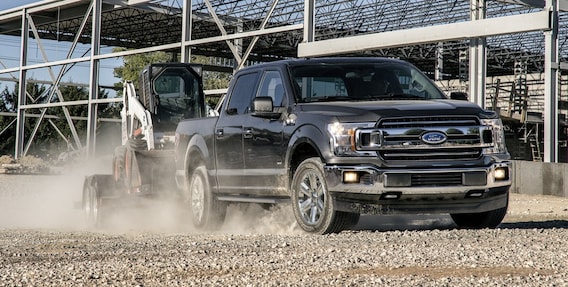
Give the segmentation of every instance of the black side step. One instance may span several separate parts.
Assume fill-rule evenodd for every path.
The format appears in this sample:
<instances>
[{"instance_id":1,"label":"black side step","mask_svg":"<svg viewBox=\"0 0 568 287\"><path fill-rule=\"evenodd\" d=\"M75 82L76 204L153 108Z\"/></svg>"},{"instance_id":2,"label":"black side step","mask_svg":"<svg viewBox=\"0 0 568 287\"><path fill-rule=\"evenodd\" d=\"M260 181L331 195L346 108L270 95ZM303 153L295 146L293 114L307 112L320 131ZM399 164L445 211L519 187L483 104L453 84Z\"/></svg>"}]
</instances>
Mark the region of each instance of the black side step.
<instances>
[{"instance_id":1,"label":"black side step","mask_svg":"<svg viewBox=\"0 0 568 287\"><path fill-rule=\"evenodd\" d=\"M257 197L253 196L233 195L218 195L216 199L220 201L237 202L260 203L276 204L279 203L288 203L290 202L290 198L286 197Z\"/></svg>"}]
</instances>

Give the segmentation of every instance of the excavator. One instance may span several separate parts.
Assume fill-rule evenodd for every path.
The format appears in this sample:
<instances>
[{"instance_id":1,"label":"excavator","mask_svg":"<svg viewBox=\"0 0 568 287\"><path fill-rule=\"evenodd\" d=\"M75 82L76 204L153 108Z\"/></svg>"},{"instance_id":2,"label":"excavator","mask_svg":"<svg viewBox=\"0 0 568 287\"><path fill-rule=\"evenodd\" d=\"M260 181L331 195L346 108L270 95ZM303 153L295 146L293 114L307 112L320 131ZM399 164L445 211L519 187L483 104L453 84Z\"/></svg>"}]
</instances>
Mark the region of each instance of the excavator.
<instances>
[{"instance_id":1,"label":"excavator","mask_svg":"<svg viewBox=\"0 0 568 287\"><path fill-rule=\"evenodd\" d=\"M175 131L178 123L183 120L207 116L208 112L202 82L202 66L186 63L156 63L145 67L140 74L138 91L132 82L126 81L123 86L123 103L121 113L121 131L122 145L115 148L112 161L112 173L88 175L84 179L81 205L86 217L88 226L101 228L115 211L136 203L141 198L157 198L171 196L182 196L176 191L174 153Z\"/></svg>"}]
</instances>

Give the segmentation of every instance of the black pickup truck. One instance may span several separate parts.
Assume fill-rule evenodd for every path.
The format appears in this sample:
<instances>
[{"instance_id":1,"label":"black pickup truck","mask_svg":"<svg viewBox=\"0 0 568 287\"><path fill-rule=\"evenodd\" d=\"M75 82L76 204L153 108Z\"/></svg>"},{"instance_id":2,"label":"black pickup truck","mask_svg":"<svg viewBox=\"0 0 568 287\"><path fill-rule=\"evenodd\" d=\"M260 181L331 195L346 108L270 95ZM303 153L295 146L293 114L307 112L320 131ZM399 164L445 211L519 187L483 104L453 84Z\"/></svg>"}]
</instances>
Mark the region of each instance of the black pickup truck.
<instances>
[{"instance_id":1,"label":"black pickup truck","mask_svg":"<svg viewBox=\"0 0 568 287\"><path fill-rule=\"evenodd\" d=\"M467 228L493 228L500 224L507 211L509 187L511 183L509 155L505 146L502 124L497 114L469 102L449 99L433 82L411 64L399 60L379 58L321 58L277 61L245 68L235 74L218 116L183 121L178 124L175 141L176 183L185 191L195 227L214 228L223 222L228 204L238 202L273 204L291 201L292 211L300 227L308 232L321 234L339 232L356 224L362 214L426 213L449 213L458 227Z\"/></svg>"}]
</instances>

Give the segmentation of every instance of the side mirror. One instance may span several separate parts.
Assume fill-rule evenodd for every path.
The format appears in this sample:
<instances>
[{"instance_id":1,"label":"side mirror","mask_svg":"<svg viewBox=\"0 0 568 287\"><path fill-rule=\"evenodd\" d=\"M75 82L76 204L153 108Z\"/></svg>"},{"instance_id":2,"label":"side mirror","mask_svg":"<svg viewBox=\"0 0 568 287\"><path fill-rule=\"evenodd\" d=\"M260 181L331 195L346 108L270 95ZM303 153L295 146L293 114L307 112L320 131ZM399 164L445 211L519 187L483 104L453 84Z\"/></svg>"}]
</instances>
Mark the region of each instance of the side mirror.
<instances>
[{"instance_id":1,"label":"side mirror","mask_svg":"<svg viewBox=\"0 0 568 287\"><path fill-rule=\"evenodd\" d=\"M258 97L254 98L253 103L253 112L272 112L273 110L273 101L271 97L266 97L262 96L264 97Z\"/></svg>"},{"instance_id":2,"label":"side mirror","mask_svg":"<svg viewBox=\"0 0 568 287\"><path fill-rule=\"evenodd\" d=\"M451 92L450 94L450 98L454 100L461 100L468 101L468 97L467 93L463 92Z\"/></svg>"},{"instance_id":3,"label":"side mirror","mask_svg":"<svg viewBox=\"0 0 568 287\"><path fill-rule=\"evenodd\" d=\"M252 115L256 117L265 118L274 120L280 118L280 117L282 113L280 112L273 112L274 107L273 106L273 101L271 97L257 97L253 99L252 108Z\"/></svg>"}]
</instances>

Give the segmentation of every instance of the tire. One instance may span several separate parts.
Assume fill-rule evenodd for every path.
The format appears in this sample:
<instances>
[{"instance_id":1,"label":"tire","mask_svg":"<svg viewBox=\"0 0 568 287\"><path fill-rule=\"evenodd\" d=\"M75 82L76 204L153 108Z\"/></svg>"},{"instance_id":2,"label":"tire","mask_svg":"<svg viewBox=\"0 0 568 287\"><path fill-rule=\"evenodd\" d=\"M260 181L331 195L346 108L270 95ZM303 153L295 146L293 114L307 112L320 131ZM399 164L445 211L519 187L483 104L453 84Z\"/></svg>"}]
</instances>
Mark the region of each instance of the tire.
<instances>
[{"instance_id":1,"label":"tire","mask_svg":"<svg viewBox=\"0 0 568 287\"><path fill-rule=\"evenodd\" d=\"M299 226L305 231L310 233L319 234L337 233L356 224L359 218L359 214L353 213L342 212L334 210L334 201L327 188L323 171L321 160L316 157L306 159L299 165L294 174L291 187L292 207L294 215Z\"/></svg>"},{"instance_id":2,"label":"tire","mask_svg":"<svg viewBox=\"0 0 568 287\"><path fill-rule=\"evenodd\" d=\"M212 193L208 178L206 167L201 163L192 173L188 187L188 202L191 213L193 225L197 228L207 230L211 230L218 229L224 221L226 214L227 207L225 203L216 199L214 194Z\"/></svg>"},{"instance_id":3,"label":"tire","mask_svg":"<svg viewBox=\"0 0 568 287\"><path fill-rule=\"evenodd\" d=\"M129 186L130 180L128 177L127 168L127 154L128 150L126 146L119 146L115 148L113 158L113 173L115 184L118 188L122 190L126 190Z\"/></svg>"},{"instance_id":4,"label":"tire","mask_svg":"<svg viewBox=\"0 0 568 287\"><path fill-rule=\"evenodd\" d=\"M103 202L101 197L101 193L99 189L99 185L96 176L89 176L85 178L83 189L83 209L85 214L85 218L87 226L91 228L96 228L104 226L104 215Z\"/></svg>"},{"instance_id":5,"label":"tire","mask_svg":"<svg viewBox=\"0 0 568 287\"><path fill-rule=\"evenodd\" d=\"M507 212L507 205L505 207L487 212L479 213L455 214L451 214L451 216L456 225L460 228L480 229L487 228L496 228L501 223L505 216Z\"/></svg>"},{"instance_id":6,"label":"tire","mask_svg":"<svg viewBox=\"0 0 568 287\"><path fill-rule=\"evenodd\" d=\"M139 139L129 139L127 143L128 143L129 148L135 151L146 151L148 148L147 142L145 140Z\"/></svg>"}]
</instances>

